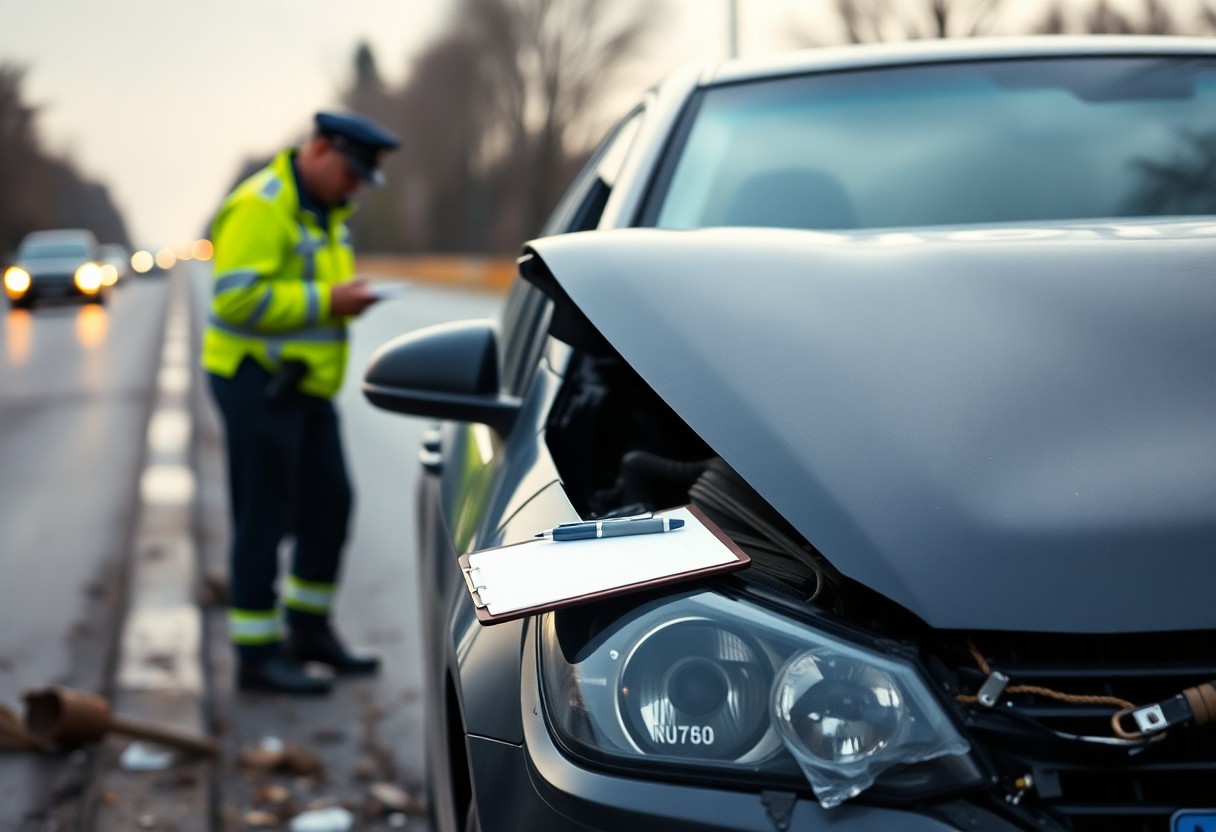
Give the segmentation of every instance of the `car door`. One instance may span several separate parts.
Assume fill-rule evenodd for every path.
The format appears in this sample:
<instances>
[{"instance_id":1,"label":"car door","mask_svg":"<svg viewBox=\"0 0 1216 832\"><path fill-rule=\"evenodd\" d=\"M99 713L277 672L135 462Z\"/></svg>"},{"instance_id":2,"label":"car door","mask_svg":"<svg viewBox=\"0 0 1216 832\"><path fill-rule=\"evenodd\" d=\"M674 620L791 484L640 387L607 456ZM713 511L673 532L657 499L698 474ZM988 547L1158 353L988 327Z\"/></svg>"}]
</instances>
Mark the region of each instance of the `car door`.
<instances>
[{"instance_id":1,"label":"car door","mask_svg":"<svg viewBox=\"0 0 1216 832\"><path fill-rule=\"evenodd\" d=\"M432 656L434 668L446 668L459 692L466 729L509 740L521 738L517 704L499 692L518 689L518 651L491 649L490 643L518 641L518 623L482 629L476 620L456 558L473 549L502 544L511 535L529 535L540 518L573 511L562 493L558 475L544 442L544 422L564 369L565 347L547 336L552 303L536 286L517 278L506 299L497 322L499 375L504 394L523 400L519 418L505 436L481 424L448 423L430 434L422 451L427 473L420 496L423 545L423 580L429 609L424 610L427 643L443 654ZM593 154L557 206L544 230L548 235L596 228L616 176L646 113L640 107L624 118ZM458 680L477 665L478 685L465 687Z\"/></svg>"}]
</instances>

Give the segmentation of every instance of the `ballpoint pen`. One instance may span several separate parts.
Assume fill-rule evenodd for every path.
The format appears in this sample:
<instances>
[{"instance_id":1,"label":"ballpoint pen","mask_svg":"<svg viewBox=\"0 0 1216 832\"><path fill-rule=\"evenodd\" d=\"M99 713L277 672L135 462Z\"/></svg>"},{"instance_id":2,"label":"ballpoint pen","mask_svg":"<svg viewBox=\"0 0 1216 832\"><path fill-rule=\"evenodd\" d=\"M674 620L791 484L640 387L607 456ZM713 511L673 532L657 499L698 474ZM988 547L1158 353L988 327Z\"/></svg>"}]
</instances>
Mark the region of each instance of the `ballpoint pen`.
<instances>
[{"instance_id":1,"label":"ballpoint pen","mask_svg":"<svg viewBox=\"0 0 1216 832\"><path fill-rule=\"evenodd\" d=\"M563 524L534 536L540 538L551 538L555 542L669 532L683 527L684 520L676 518L617 518L598 521L587 521Z\"/></svg>"}]
</instances>

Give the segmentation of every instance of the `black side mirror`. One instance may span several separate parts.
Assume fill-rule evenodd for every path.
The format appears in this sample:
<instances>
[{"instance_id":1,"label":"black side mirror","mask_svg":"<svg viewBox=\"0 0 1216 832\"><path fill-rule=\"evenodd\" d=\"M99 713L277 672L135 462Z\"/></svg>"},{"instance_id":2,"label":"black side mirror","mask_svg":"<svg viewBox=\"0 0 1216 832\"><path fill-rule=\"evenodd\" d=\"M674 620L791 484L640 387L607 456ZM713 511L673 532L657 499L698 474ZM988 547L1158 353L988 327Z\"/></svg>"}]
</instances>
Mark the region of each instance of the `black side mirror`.
<instances>
[{"instance_id":1,"label":"black side mirror","mask_svg":"<svg viewBox=\"0 0 1216 832\"><path fill-rule=\"evenodd\" d=\"M504 434L509 431L520 409L520 400L500 392L497 337L493 323L488 320L471 320L429 327L399 337L382 346L372 357L365 372L362 389L369 402L383 409L413 415L449 420L483 423Z\"/></svg>"}]
</instances>

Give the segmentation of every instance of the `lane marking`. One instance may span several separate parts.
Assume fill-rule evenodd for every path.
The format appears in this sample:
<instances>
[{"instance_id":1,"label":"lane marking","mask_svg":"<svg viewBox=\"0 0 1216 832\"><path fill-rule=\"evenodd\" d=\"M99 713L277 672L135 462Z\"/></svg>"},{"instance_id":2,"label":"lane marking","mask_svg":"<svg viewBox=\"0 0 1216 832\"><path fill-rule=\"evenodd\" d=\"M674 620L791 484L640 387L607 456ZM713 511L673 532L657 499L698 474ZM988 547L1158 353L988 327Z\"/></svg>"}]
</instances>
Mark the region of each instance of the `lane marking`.
<instances>
[{"instance_id":1,"label":"lane marking","mask_svg":"<svg viewBox=\"0 0 1216 832\"><path fill-rule=\"evenodd\" d=\"M124 659L118 677L118 686L127 690L158 690L182 693L202 694L202 679L200 669L201 631L198 608L193 603L173 606L150 606L133 608L129 614L121 648Z\"/></svg>"},{"instance_id":2,"label":"lane marking","mask_svg":"<svg viewBox=\"0 0 1216 832\"><path fill-rule=\"evenodd\" d=\"M138 516L129 581L129 605L123 627L116 681L119 692L151 691L178 694L197 704L191 721L200 725L202 684L202 613L194 597L196 553L192 532L193 506L197 491L196 476L191 463L192 418L190 408L191 372L187 286L177 280L171 285L156 388L156 399L146 433L148 457L140 476Z\"/></svg>"},{"instance_id":3,"label":"lane marking","mask_svg":"<svg viewBox=\"0 0 1216 832\"><path fill-rule=\"evenodd\" d=\"M188 451L192 424L189 413L183 408L166 408L156 410L150 420L147 434L149 450L156 454L181 456Z\"/></svg>"},{"instance_id":4,"label":"lane marking","mask_svg":"<svg viewBox=\"0 0 1216 832\"><path fill-rule=\"evenodd\" d=\"M158 389L163 394L183 394L189 391L191 376L189 367L172 365L174 366L162 366L158 374Z\"/></svg>"},{"instance_id":5,"label":"lane marking","mask_svg":"<svg viewBox=\"0 0 1216 832\"><path fill-rule=\"evenodd\" d=\"M183 505L192 503L196 492L196 485L193 471L188 465L180 464L148 465L140 476L140 495L145 507Z\"/></svg>"}]
</instances>

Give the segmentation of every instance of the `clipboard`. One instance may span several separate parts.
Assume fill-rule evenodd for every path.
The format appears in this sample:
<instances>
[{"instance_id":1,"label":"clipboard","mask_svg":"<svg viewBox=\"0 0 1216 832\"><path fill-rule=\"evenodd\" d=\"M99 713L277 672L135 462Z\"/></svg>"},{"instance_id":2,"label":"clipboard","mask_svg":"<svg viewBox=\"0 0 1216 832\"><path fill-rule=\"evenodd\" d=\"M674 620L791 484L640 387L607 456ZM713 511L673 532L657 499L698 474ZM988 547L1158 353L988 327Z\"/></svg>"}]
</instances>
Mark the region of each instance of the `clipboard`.
<instances>
[{"instance_id":1,"label":"clipboard","mask_svg":"<svg viewBox=\"0 0 1216 832\"><path fill-rule=\"evenodd\" d=\"M697 507L689 505L654 513L655 517L683 518L685 527L670 532L573 541L532 540L462 555L458 561L480 624L490 625L556 609L742 569L750 565L750 558Z\"/></svg>"}]
</instances>

